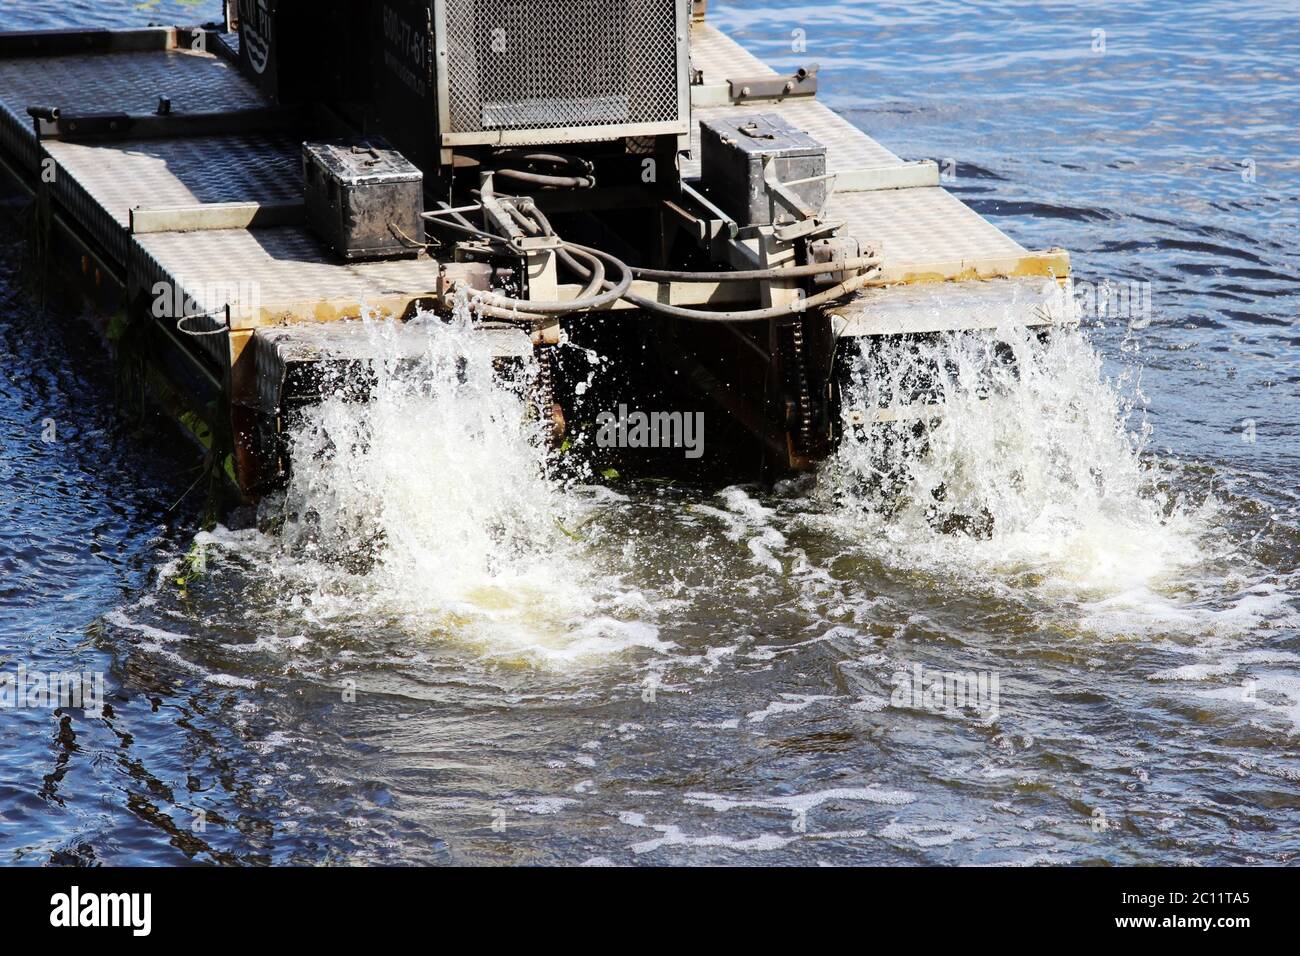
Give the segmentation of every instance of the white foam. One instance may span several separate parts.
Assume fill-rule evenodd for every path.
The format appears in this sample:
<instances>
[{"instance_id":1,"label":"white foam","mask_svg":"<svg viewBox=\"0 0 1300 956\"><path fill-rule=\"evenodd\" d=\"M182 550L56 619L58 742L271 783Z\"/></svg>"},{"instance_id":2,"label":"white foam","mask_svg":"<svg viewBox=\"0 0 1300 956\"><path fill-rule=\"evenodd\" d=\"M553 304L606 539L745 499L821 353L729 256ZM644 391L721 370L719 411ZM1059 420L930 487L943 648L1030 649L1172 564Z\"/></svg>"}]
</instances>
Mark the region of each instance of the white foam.
<instances>
[{"instance_id":1,"label":"white foam","mask_svg":"<svg viewBox=\"0 0 1300 956\"><path fill-rule=\"evenodd\" d=\"M511 808L520 812L532 815L552 815L560 812L569 807L579 803L577 799L555 796L550 797L518 798L506 801Z\"/></svg>"},{"instance_id":2,"label":"white foam","mask_svg":"<svg viewBox=\"0 0 1300 956\"><path fill-rule=\"evenodd\" d=\"M776 575L784 574L784 567L778 555L787 548L787 538L774 524L776 512L758 501L745 489L739 486L730 486L718 494L726 506L725 510L697 504L695 511L717 518L726 524L725 536L732 541L744 541L754 563Z\"/></svg>"},{"instance_id":3,"label":"white foam","mask_svg":"<svg viewBox=\"0 0 1300 956\"><path fill-rule=\"evenodd\" d=\"M140 649L172 664L182 670L194 674L203 680L214 685L231 688L256 688L259 683L255 680L213 671L184 657L162 644L146 642L137 645Z\"/></svg>"},{"instance_id":4,"label":"white foam","mask_svg":"<svg viewBox=\"0 0 1300 956\"><path fill-rule=\"evenodd\" d=\"M978 835L968 827L915 824L892 822L881 830L880 835L886 838L909 842L919 847L928 848L947 846L959 840L974 839Z\"/></svg>"},{"instance_id":5,"label":"white foam","mask_svg":"<svg viewBox=\"0 0 1300 956\"><path fill-rule=\"evenodd\" d=\"M875 835L866 830L853 830L783 834L767 833L752 837L740 838L719 834L692 836L675 825L648 825L641 813L621 813L618 819L626 825L651 829L661 834L659 838L634 843L629 848L637 855L653 852L664 847L715 848L731 851L764 853L781 850L793 843L803 841L846 841L870 838Z\"/></svg>"},{"instance_id":6,"label":"white foam","mask_svg":"<svg viewBox=\"0 0 1300 956\"><path fill-rule=\"evenodd\" d=\"M1212 497L1198 503L1181 499L1147 449L1152 432L1141 413L1142 394L1137 379L1109 381L1084 331L1059 328L1041 345L1033 333L1009 325L989 334L940 337L936 343L916 346L870 339L845 391L845 442L821 471L816 496L829 510L815 525L851 534L863 551L889 565L921 570L943 580L1008 596L1030 587L1058 610L1045 613L1045 623L1109 638L1187 633L1216 636L1246 633L1264 626L1280 612L1276 594L1234 595L1237 583L1208 568L1213 561L1233 559L1232 549L1216 538L1217 503ZM857 409L893 405L897 393L910 400L909 376L938 367L946 370L936 385L946 411L921 442L906 424L886 424L855 434L852 417ZM1241 566L1242 577L1258 576L1257 570Z\"/></svg>"},{"instance_id":7,"label":"white foam","mask_svg":"<svg viewBox=\"0 0 1300 956\"><path fill-rule=\"evenodd\" d=\"M390 349L395 323L367 320L368 349L381 357L368 402L360 403L335 395L308 409L289 436L295 468L278 512L285 519L278 537L220 530L207 543L250 558L278 592L277 601L286 618L321 626L391 623L421 639L469 644L485 655L564 669L631 652L661 653L673 645L659 639L657 597L626 586L606 560L596 561L583 540L583 522L622 499L611 493L583 487L572 491L546 474L543 426L530 412L526 371L517 384L504 384L495 371L491 345L463 309L451 322L427 315L405 325L403 336L424 335L423 353L414 361L410 342Z\"/></svg>"},{"instance_id":8,"label":"white foam","mask_svg":"<svg viewBox=\"0 0 1300 956\"><path fill-rule=\"evenodd\" d=\"M176 632L169 631L134 621L128 617L123 609L114 609L103 616L108 623L120 628L133 631L150 639L157 644L168 644L179 643L191 640L193 636Z\"/></svg>"},{"instance_id":9,"label":"white foam","mask_svg":"<svg viewBox=\"0 0 1300 956\"><path fill-rule=\"evenodd\" d=\"M1148 676L1148 680L1157 681L1202 681L1215 677L1230 675L1238 669L1232 664L1217 664L1203 663L1184 666L1158 671Z\"/></svg>"},{"instance_id":10,"label":"white foam","mask_svg":"<svg viewBox=\"0 0 1300 956\"><path fill-rule=\"evenodd\" d=\"M771 702L762 710L748 713L747 717L750 723L760 723L773 716L786 714L803 710L817 703L837 699L833 696L819 695L806 695L783 693L780 700Z\"/></svg>"},{"instance_id":11,"label":"white foam","mask_svg":"<svg viewBox=\"0 0 1300 956\"><path fill-rule=\"evenodd\" d=\"M853 802L857 801L893 805L908 804L916 799L914 794L900 790L886 790L870 787L854 788L836 788L803 794L747 799L737 799L704 793L689 793L684 798L687 802L706 806L718 812L744 808L763 809L775 809L793 812L807 812L828 802Z\"/></svg>"}]
</instances>

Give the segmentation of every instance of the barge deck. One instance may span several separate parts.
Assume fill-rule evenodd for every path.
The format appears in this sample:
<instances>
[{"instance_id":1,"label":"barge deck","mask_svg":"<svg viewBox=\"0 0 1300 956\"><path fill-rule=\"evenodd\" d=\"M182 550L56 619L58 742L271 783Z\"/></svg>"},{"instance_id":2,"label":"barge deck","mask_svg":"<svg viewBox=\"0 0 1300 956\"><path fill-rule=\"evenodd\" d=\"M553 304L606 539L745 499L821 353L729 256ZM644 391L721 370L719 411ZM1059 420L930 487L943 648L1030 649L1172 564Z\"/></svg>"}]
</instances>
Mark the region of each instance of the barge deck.
<instances>
[{"instance_id":1,"label":"barge deck","mask_svg":"<svg viewBox=\"0 0 1300 956\"><path fill-rule=\"evenodd\" d=\"M82 270L117 289L131 322L145 322L159 366L172 369L159 379L177 419L200 418L220 432L226 413L236 439L226 469L245 498L255 498L277 475L251 437L261 426L277 431L285 407L308 398L291 395L294 363L360 359L358 339L346 328L366 310L406 317L418 306L445 298L456 269L428 256L381 262L341 262L326 250L304 222L301 146L292 115L273 106L237 68L234 37L212 29L150 29L0 37L0 163L38 199L53 224L82 252ZM707 22L691 26L693 152L683 160L682 177L699 175L700 122L759 110L776 114L825 143L833 189L825 213L845 223L845 232L880 250L881 268L861 293L831 309L840 336L881 335L997 324L1007 302L1022 301L1026 323L1056 319L1042 307L1044 280L1065 280L1070 260L1063 250L1028 251L942 188L935 162L902 160L811 95L752 98L731 79L779 75ZM933 315L911 285L975 279L968 314ZM722 304L738 294L735 285L677 284L646 288L644 293L690 307ZM504 361L524 356L547 332L486 320L481 326ZM161 289L188 306L184 317L158 306ZM206 380L212 394L201 400L186 382ZM560 285L558 296L578 297L579 285Z\"/></svg>"}]
</instances>

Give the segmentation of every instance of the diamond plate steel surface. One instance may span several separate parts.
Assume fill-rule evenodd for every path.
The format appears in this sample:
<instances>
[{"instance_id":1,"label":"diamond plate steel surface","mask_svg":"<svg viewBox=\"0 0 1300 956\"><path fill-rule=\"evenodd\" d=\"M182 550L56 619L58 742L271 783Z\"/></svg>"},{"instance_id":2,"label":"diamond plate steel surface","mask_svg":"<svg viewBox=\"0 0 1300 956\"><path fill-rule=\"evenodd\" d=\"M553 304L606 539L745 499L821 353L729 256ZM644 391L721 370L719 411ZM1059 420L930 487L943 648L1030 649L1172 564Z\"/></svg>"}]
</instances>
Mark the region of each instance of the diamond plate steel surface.
<instances>
[{"instance_id":1,"label":"diamond plate steel surface","mask_svg":"<svg viewBox=\"0 0 1300 956\"><path fill-rule=\"evenodd\" d=\"M223 303L201 301L202 291L247 282L257 283L262 303L305 302L344 298L361 301L386 295L430 291L437 286L437 263L427 258L382 262L338 263L310 233L298 228L276 228L251 231L235 230L141 235L135 237L136 245L158 275L196 291L196 300L211 309Z\"/></svg>"},{"instance_id":2,"label":"diamond plate steel surface","mask_svg":"<svg viewBox=\"0 0 1300 956\"><path fill-rule=\"evenodd\" d=\"M983 260L1026 255L1026 250L941 187L912 188L836 194L827 205L827 217L847 221L846 231L860 240L882 242L882 258L886 271L902 268L920 270L928 264L958 260Z\"/></svg>"},{"instance_id":3,"label":"diamond plate steel surface","mask_svg":"<svg viewBox=\"0 0 1300 956\"><path fill-rule=\"evenodd\" d=\"M806 131L827 146L828 171L844 171L886 166L902 166L904 161L829 108L810 96L779 102L699 108L693 111L692 156L683 162L683 174L690 177L699 176L700 129L698 121L746 114L745 111L777 113L798 129ZM767 75L775 75L775 71L710 24L695 24L692 30L692 62L695 67L703 71L705 83L711 85L725 84L731 78Z\"/></svg>"},{"instance_id":4,"label":"diamond plate steel surface","mask_svg":"<svg viewBox=\"0 0 1300 956\"><path fill-rule=\"evenodd\" d=\"M94 54L0 61L0 142L32 171L48 155L57 165L50 187L54 199L104 247L111 257L124 264L129 257L130 239L126 232L130 208L137 205L181 205L199 202L286 200L299 196L296 147L286 138L219 137L92 144L77 144L51 140L37 144L28 105L54 105L67 112L153 112L160 96L169 96L176 112L199 112L255 108L266 105L259 92L228 63L209 54L186 51L156 51L134 53Z\"/></svg>"},{"instance_id":5,"label":"diamond plate steel surface","mask_svg":"<svg viewBox=\"0 0 1300 956\"><path fill-rule=\"evenodd\" d=\"M140 205L153 207L225 202L282 202L302 199L300 145L291 138L235 135L165 140L144 140L99 145L50 141L44 144L51 157L124 227L129 225L129 210Z\"/></svg>"},{"instance_id":6,"label":"diamond plate steel surface","mask_svg":"<svg viewBox=\"0 0 1300 956\"><path fill-rule=\"evenodd\" d=\"M1046 277L1030 278L1002 278L976 282L925 283L867 290L850 303L831 310L839 321L838 334L849 337L995 328L1009 322L1031 325L1072 322L1074 314L1066 294L1054 279Z\"/></svg>"},{"instance_id":7,"label":"diamond plate steel surface","mask_svg":"<svg viewBox=\"0 0 1300 956\"><path fill-rule=\"evenodd\" d=\"M94 54L27 59L0 60L0 108L19 121L30 133L31 122L24 112L29 105L56 105L66 113L87 112L153 113L160 96L169 96L177 113L244 109L265 106L260 93L240 75L233 65L213 55L188 51L155 51L151 52Z\"/></svg>"},{"instance_id":8,"label":"diamond plate steel surface","mask_svg":"<svg viewBox=\"0 0 1300 956\"><path fill-rule=\"evenodd\" d=\"M691 35L691 58L693 66L704 73L704 83L709 84L722 84L732 77L774 75L776 71L712 25L706 22L693 24Z\"/></svg>"}]
</instances>

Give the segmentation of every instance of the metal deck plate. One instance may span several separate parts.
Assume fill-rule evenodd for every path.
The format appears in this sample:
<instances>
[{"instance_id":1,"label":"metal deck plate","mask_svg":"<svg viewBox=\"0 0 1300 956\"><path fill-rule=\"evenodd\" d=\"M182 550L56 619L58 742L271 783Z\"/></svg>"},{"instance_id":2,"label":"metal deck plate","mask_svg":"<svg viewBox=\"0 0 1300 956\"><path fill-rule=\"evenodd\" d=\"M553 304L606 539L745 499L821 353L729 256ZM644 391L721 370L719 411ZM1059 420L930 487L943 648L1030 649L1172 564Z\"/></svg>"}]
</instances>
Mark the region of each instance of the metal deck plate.
<instances>
[{"instance_id":1,"label":"metal deck plate","mask_svg":"<svg viewBox=\"0 0 1300 956\"><path fill-rule=\"evenodd\" d=\"M436 287L438 264L427 257L386 262L342 263L335 260L311 234L302 229L285 227L253 230L223 230L183 233L161 233L135 236L132 273L147 291L162 282L169 288L182 288L202 310L217 310L226 305L232 290L254 299L251 304L269 307L338 299L370 304L386 295L428 292ZM196 344L219 362L226 361L224 337L208 335L196 339ZM201 332L216 327L216 322L197 318L186 324Z\"/></svg>"},{"instance_id":2,"label":"metal deck plate","mask_svg":"<svg viewBox=\"0 0 1300 956\"><path fill-rule=\"evenodd\" d=\"M708 22L692 24L691 45L691 59L695 68L703 71L705 83L722 83L731 77L744 76L775 75L776 71Z\"/></svg>"},{"instance_id":3,"label":"metal deck plate","mask_svg":"<svg viewBox=\"0 0 1300 956\"><path fill-rule=\"evenodd\" d=\"M225 61L205 52L159 51L94 54L0 60L0 143L30 169L37 169L44 149L58 165L50 190L116 261L126 262L131 250L126 228L131 206L223 201L280 199L297 191L296 147L286 140L244 137L210 137L188 140L125 142L96 145L46 141L38 145L27 106L56 106L66 112L101 112L152 113L162 95L171 98L173 111L180 113L231 111L265 106L261 93Z\"/></svg>"},{"instance_id":4,"label":"metal deck plate","mask_svg":"<svg viewBox=\"0 0 1300 956\"><path fill-rule=\"evenodd\" d=\"M151 113L162 95L170 98L176 113L244 109L265 106L262 94L229 63L211 54L182 50L92 54L0 60L0 88L4 97L4 108L16 112L25 125L30 122L23 111L27 106L37 104L58 106L66 112L106 112Z\"/></svg>"},{"instance_id":5,"label":"metal deck plate","mask_svg":"<svg viewBox=\"0 0 1300 956\"><path fill-rule=\"evenodd\" d=\"M892 273L907 270L923 271L928 264L956 260L976 260L1023 256L1027 250L939 186L836 194L827 202L827 218L846 221L849 232L860 239L881 242L885 272Z\"/></svg>"},{"instance_id":6,"label":"metal deck plate","mask_svg":"<svg viewBox=\"0 0 1300 956\"><path fill-rule=\"evenodd\" d=\"M335 260L313 236L300 228L284 228L148 234L135 237L138 248L159 281L178 281L196 290L195 298L208 308L217 308L221 303L203 301L204 290L242 282L257 284L263 304L348 298L361 301L386 295L430 291L437 285L438 264L427 257L406 260L343 263Z\"/></svg>"},{"instance_id":7,"label":"metal deck plate","mask_svg":"<svg viewBox=\"0 0 1300 956\"><path fill-rule=\"evenodd\" d=\"M301 145L290 138L241 135L164 140L160 139L112 143L111 149L102 145L51 141L44 144L49 153L121 227L128 228L131 208L192 205L201 203L244 202L271 203L301 201Z\"/></svg>"},{"instance_id":8,"label":"metal deck plate","mask_svg":"<svg viewBox=\"0 0 1300 956\"><path fill-rule=\"evenodd\" d=\"M169 97L176 112L230 111L265 106L262 96L232 65L214 55L185 51L142 52L93 54L0 60L0 134L14 152L34 157L35 133L25 109L34 105L58 107L67 113L88 112L153 113L161 96Z\"/></svg>"}]
</instances>

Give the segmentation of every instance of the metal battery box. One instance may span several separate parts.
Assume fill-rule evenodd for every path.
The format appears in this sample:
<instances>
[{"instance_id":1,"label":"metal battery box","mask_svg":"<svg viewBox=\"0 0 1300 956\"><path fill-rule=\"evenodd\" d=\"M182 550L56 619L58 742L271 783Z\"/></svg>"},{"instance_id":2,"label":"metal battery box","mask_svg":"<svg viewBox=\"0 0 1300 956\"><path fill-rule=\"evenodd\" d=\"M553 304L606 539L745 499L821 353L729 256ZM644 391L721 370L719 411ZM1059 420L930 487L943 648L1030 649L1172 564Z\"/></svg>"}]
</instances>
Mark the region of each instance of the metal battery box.
<instances>
[{"instance_id":1,"label":"metal battery box","mask_svg":"<svg viewBox=\"0 0 1300 956\"><path fill-rule=\"evenodd\" d=\"M765 165L770 162L776 179L782 183L796 183L789 189L812 210L820 210L825 204L829 182L824 178L826 171L826 147L808 134L795 128L778 115L762 113L702 120L701 164L703 184L714 202L742 226L783 225L796 221L796 215L773 196L765 179Z\"/></svg>"},{"instance_id":2,"label":"metal battery box","mask_svg":"<svg viewBox=\"0 0 1300 956\"><path fill-rule=\"evenodd\" d=\"M362 142L306 142L303 149L307 220L320 239L340 257L349 260L414 257L425 241L423 221L423 177L421 171L385 143L379 140Z\"/></svg>"}]
</instances>

